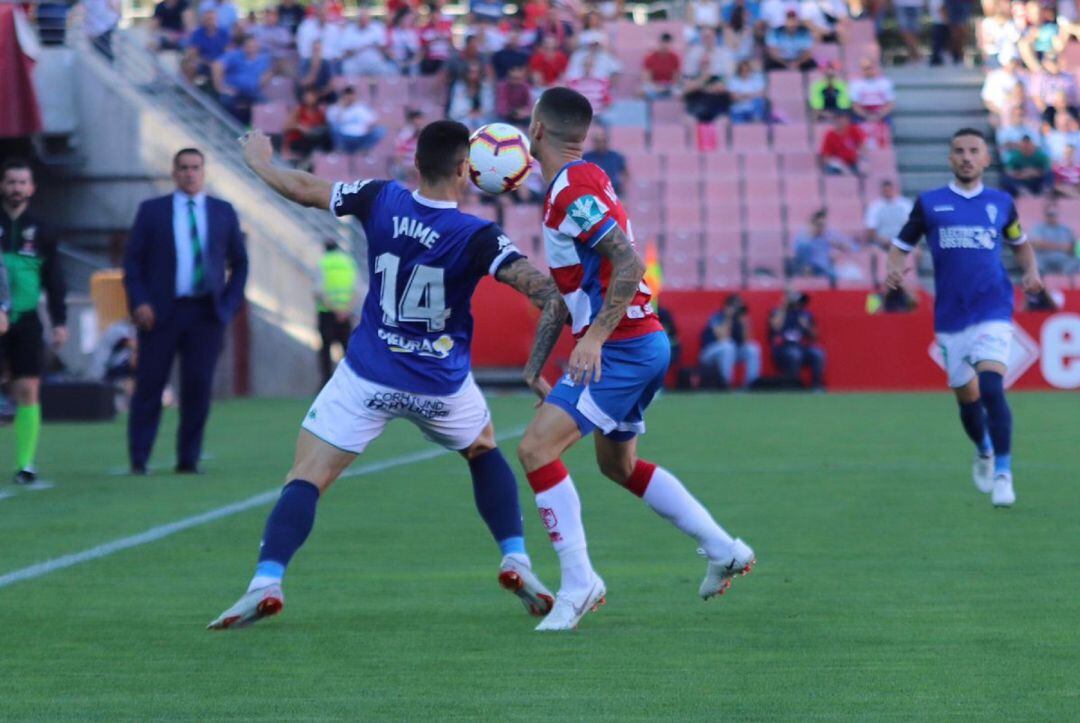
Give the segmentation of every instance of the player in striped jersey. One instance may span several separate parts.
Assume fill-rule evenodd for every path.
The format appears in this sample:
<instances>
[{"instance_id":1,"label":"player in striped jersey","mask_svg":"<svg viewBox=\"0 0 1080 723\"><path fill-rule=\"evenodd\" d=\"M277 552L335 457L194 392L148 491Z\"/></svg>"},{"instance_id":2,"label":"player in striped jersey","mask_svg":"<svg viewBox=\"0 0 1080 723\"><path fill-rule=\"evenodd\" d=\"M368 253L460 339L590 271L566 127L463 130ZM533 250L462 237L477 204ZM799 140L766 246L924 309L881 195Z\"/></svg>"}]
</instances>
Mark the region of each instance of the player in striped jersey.
<instances>
[{"instance_id":1,"label":"player in striped jersey","mask_svg":"<svg viewBox=\"0 0 1080 723\"><path fill-rule=\"evenodd\" d=\"M552 390L539 376L529 382L544 401L519 446L519 456L535 494L539 512L561 562L562 582L554 607L537 630L568 630L574 628L585 613L602 603L607 590L589 561L576 488L560 458L578 440L593 433L598 465L603 474L643 499L655 511L698 542L708 560L707 573L699 591L704 600L725 592L735 574L748 572L754 561L753 551L741 541L730 537L672 473L637 456L637 436L645 431L643 412L661 387L670 361L670 345L650 303L651 291L642 281L644 267L634 248L630 222L604 171L581 159L592 116L591 104L583 95L566 87L547 90L535 106L529 132L532 150L549 185L545 202L543 230L547 258L554 280L567 305L576 345L570 359L570 370Z\"/></svg>"}]
</instances>

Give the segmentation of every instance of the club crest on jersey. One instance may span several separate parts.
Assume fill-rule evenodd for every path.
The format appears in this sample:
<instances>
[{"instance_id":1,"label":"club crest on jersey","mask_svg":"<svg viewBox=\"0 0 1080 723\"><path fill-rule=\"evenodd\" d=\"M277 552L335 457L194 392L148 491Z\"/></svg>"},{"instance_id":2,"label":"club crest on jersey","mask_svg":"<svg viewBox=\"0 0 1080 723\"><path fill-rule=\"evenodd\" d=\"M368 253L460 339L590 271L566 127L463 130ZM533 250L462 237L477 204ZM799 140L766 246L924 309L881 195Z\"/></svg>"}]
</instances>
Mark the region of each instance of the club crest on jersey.
<instances>
[{"instance_id":1,"label":"club crest on jersey","mask_svg":"<svg viewBox=\"0 0 1080 723\"><path fill-rule=\"evenodd\" d=\"M998 213L998 209L994 204L988 203L986 206L986 210L988 218L991 224L996 224Z\"/></svg>"},{"instance_id":2,"label":"club crest on jersey","mask_svg":"<svg viewBox=\"0 0 1080 723\"><path fill-rule=\"evenodd\" d=\"M425 338L414 338L380 328L378 332L379 338L386 343L391 352L405 354L415 354L419 356L440 359L446 359L455 345L453 339L448 335L442 335L433 341Z\"/></svg>"},{"instance_id":3,"label":"club crest on jersey","mask_svg":"<svg viewBox=\"0 0 1080 723\"><path fill-rule=\"evenodd\" d=\"M597 224L603 220L608 209L595 196L587 195L575 200L569 207L567 214L581 228L583 232L587 232Z\"/></svg>"}]
</instances>

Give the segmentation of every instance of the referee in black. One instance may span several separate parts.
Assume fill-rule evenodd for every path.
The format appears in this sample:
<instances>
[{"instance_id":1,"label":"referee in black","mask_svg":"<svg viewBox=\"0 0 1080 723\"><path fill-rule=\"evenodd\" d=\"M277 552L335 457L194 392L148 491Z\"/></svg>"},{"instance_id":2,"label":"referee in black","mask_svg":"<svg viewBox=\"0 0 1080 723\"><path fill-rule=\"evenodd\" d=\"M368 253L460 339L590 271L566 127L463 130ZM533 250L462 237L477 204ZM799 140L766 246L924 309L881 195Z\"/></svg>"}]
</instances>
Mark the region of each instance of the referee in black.
<instances>
[{"instance_id":1,"label":"referee in black","mask_svg":"<svg viewBox=\"0 0 1080 723\"><path fill-rule=\"evenodd\" d=\"M32 170L26 162L13 160L0 165L0 248L10 287L10 328L0 339L0 359L11 378L16 407L14 426L16 453L14 483L33 484L36 480L35 459L41 424L41 411L39 397L40 381L45 361L44 329L38 314L38 305L43 290L46 296L48 313L52 326L51 342L54 348L62 346L67 339L65 298L66 290L57 253L57 239L52 230L28 207L35 190Z\"/></svg>"}]
</instances>

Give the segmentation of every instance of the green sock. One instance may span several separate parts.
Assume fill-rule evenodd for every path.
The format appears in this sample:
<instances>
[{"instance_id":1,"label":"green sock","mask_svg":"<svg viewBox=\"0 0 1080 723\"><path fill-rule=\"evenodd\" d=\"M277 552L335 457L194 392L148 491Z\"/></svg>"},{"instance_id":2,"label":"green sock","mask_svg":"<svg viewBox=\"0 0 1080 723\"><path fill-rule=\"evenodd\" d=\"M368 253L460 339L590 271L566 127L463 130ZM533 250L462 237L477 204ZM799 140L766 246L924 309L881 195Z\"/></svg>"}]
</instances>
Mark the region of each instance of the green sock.
<instances>
[{"instance_id":1,"label":"green sock","mask_svg":"<svg viewBox=\"0 0 1080 723\"><path fill-rule=\"evenodd\" d=\"M41 408L39 404L17 406L14 421L14 425L16 449L16 463L17 471L32 467L36 453L41 423Z\"/></svg>"}]
</instances>

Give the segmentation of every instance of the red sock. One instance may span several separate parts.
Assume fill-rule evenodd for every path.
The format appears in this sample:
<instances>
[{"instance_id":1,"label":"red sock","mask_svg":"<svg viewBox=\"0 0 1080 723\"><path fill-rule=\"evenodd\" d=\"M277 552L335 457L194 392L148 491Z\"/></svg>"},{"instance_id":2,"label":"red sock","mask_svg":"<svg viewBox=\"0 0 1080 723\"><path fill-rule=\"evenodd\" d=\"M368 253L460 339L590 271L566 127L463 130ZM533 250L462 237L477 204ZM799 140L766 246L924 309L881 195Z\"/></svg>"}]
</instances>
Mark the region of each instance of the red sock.
<instances>
[{"instance_id":1,"label":"red sock","mask_svg":"<svg viewBox=\"0 0 1080 723\"><path fill-rule=\"evenodd\" d=\"M658 465L639 459L636 464L633 471L630 476L626 485L627 489L638 497L643 497Z\"/></svg>"}]
</instances>

